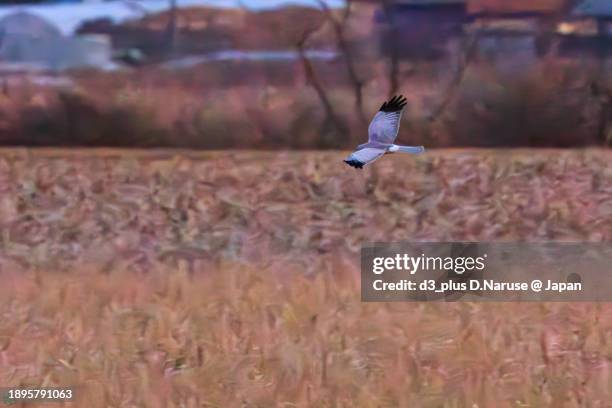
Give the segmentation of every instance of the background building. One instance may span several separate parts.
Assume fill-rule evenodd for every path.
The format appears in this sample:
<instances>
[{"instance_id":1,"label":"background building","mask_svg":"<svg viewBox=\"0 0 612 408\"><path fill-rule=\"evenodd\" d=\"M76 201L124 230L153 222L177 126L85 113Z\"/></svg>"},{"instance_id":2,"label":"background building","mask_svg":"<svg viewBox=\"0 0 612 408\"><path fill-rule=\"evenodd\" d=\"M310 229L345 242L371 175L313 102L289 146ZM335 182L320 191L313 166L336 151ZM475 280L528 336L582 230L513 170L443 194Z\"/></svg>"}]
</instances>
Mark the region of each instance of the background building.
<instances>
[{"instance_id":1,"label":"background building","mask_svg":"<svg viewBox=\"0 0 612 408\"><path fill-rule=\"evenodd\" d=\"M49 70L53 71L76 68L95 67L107 70L116 66L111 62L112 46L107 38L102 36L79 36L71 37L63 35L58 27L41 17L25 11L18 11L0 19L0 30L2 42L0 46L0 63L3 69L20 69Z\"/></svg>"}]
</instances>

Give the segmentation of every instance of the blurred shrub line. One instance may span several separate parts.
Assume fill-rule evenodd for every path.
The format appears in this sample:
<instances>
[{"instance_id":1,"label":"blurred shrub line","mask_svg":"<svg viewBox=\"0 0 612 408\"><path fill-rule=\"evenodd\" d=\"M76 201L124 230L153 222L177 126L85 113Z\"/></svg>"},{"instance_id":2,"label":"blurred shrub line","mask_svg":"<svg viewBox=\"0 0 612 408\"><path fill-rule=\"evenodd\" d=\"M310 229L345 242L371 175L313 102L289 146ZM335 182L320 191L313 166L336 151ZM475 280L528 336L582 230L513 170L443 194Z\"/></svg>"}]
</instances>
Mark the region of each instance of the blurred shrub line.
<instances>
[{"instance_id":1,"label":"blurred shrub line","mask_svg":"<svg viewBox=\"0 0 612 408\"><path fill-rule=\"evenodd\" d=\"M221 71L206 71L226 79L215 86L211 78L194 69L179 74L154 70L136 73L76 74L78 87L68 90L39 89L28 85L7 88L0 98L0 145L53 146L167 147L210 149L325 149L350 148L366 139L367 132L356 114L351 85L334 77L330 69L317 67L341 124L337 126L329 122L313 90L300 80L299 71L284 74L289 81L283 85L271 84L269 80L283 70L265 65L249 74L250 81L232 69L225 77ZM398 141L438 147L461 146L499 146L568 147L609 144L610 105L593 93L594 76L577 69L549 63L543 63L519 76L503 75L485 64L469 67L451 102L436 121L429 120L428 115L444 96L435 80L405 79L401 89L410 98ZM385 97L386 82L375 77L376 66L363 70L370 75L364 88L364 111L371 117ZM225 84L230 76L240 79L233 85Z\"/></svg>"}]
</instances>

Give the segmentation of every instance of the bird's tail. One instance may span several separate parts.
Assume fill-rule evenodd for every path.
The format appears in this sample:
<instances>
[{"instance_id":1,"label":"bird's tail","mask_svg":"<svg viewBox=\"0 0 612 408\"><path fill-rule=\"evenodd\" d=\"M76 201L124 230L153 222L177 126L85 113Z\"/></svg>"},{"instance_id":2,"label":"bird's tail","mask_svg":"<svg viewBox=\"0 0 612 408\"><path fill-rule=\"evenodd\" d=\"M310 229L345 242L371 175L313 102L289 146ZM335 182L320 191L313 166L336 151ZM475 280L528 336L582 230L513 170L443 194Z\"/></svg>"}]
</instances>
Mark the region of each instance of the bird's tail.
<instances>
[{"instance_id":1,"label":"bird's tail","mask_svg":"<svg viewBox=\"0 0 612 408\"><path fill-rule=\"evenodd\" d=\"M425 150L424 146L397 146L397 151L400 152L414 154L419 154L424 152Z\"/></svg>"}]
</instances>

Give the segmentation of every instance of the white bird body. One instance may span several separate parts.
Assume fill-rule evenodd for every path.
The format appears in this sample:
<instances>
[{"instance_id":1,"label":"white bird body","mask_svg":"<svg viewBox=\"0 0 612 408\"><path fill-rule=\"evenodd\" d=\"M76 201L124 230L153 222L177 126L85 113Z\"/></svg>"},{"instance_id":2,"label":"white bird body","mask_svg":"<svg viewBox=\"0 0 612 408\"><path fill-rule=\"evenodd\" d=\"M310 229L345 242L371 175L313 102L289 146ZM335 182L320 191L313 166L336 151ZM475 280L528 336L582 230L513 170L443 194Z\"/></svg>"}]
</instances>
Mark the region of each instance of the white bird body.
<instances>
[{"instance_id":1,"label":"white bird body","mask_svg":"<svg viewBox=\"0 0 612 408\"><path fill-rule=\"evenodd\" d=\"M404 146L393 144L398 134L402 110L406 104L406 99L400 95L384 103L374 117L368 128L368 133L369 139L368 143L359 145L355 151L344 160L350 166L361 169L365 165L369 164L385 154L398 152L402 153L419 154L425 151L424 146Z\"/></svg>"}]
</instances>

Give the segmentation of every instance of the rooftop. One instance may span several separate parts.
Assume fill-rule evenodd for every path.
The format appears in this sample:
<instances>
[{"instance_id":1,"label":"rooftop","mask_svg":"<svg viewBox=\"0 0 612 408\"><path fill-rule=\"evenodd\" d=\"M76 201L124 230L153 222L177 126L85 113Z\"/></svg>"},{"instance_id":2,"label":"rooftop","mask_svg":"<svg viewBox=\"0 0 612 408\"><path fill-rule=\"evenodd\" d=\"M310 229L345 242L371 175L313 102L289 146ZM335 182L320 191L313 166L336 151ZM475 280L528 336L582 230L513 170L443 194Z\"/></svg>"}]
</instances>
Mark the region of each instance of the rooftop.
<instances>
[{"instance_id":1,"label":"rooftop","mask_svg":"<svg viewBox=\"0 0 612 408\"><path fill-rule=\"evenodd\" d=\"M394 5L411 6L435 6L458 5L462 5L467 3L467 0L390 0L389 3ZM355 0L363 3L370 3L379 5L384 4L379 0Z\"/></svg>"},{"instance_id":2,"label":"rooftop","mask_svg":"<svg viewBox=\"0 0 612 408\"><path fill-rule=\"evenodd\" d=\"M541 13L552 13L562 10L566 3L566 0L467 0L468 8L468 13L473 14L495 14L499 15L504 14ZM605 2L610 0L602 0Z\"/></svg>"},{"instance_id":3,"label":"rooftop","mask_svg":"<svg viewBox=\"0 0 612 408\"><path fill-rule=\"evenodd\" d=\"M612 1L608 0L582 0L576 7L573 11L572 14L579 16L609 17L612 17Z\"/></svg>"}]
</instances>

